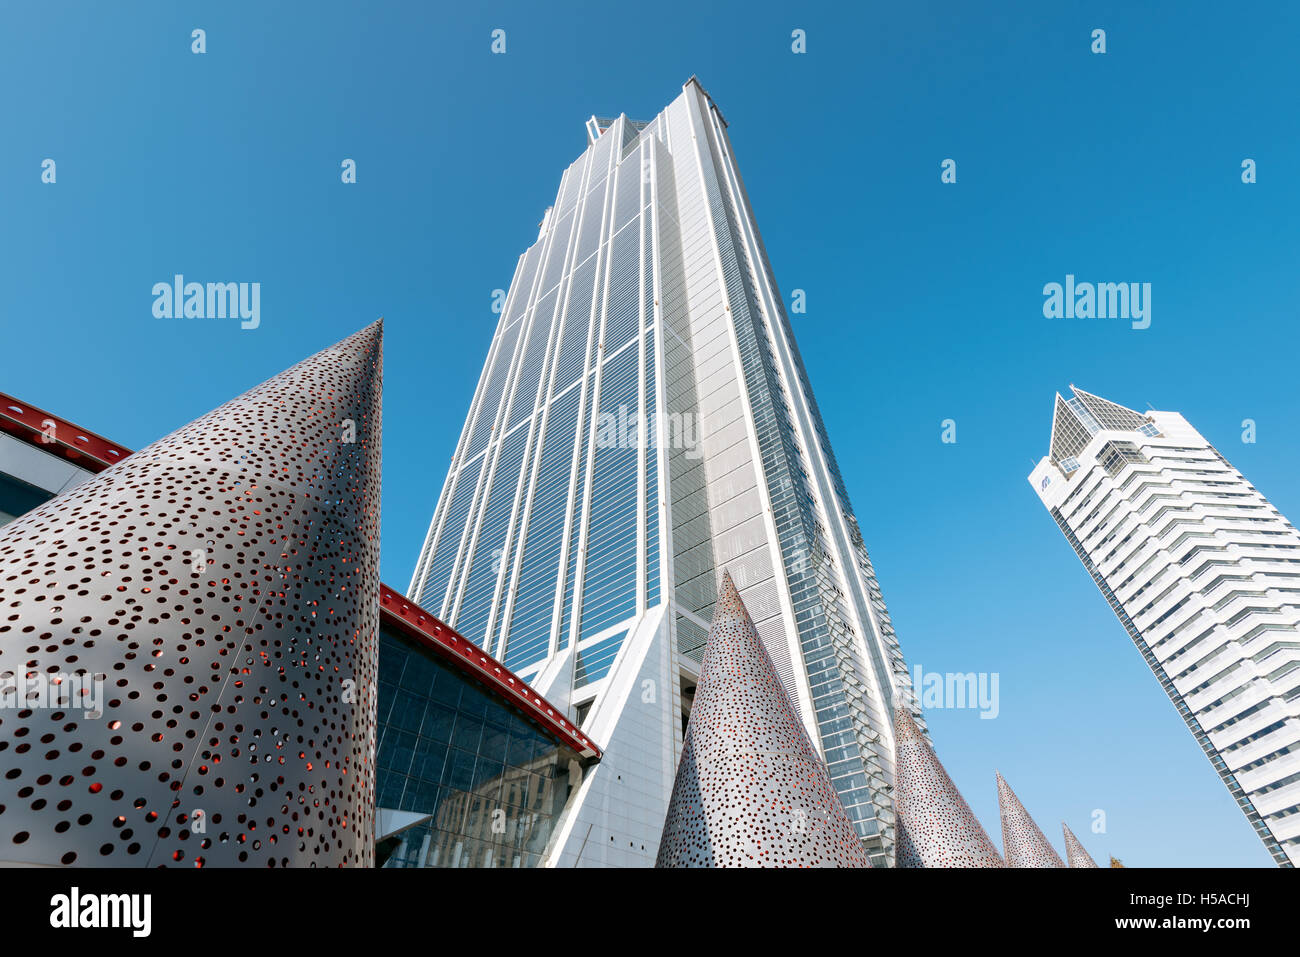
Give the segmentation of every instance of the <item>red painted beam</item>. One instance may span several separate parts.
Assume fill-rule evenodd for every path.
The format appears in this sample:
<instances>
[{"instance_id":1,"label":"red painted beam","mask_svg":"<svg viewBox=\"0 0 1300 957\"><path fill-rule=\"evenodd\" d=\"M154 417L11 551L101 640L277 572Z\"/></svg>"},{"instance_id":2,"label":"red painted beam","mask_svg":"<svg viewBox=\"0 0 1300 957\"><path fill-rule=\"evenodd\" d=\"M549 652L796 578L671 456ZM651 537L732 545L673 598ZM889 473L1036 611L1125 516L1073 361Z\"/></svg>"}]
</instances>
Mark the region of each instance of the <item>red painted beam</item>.
<instances>
[{"instance_id":1,"label":"red painted beam","mask_svg":"<svg viewBox=\"0 0 1300 957\"><path fill-rule=\"evenodd\" d=\"M601 750L556 708L533 690L529 685L500 663L438 619L387 586L380 583L381 616L384 621L423 646L433 651L459 671L481 682L583 757L600 758Z\"/></svg>"},{"instance_id":2,"label":"red painted beam","mask_svg":"<svg viewBox=\"0 0 1300 957\"><path fill-rule=\"evenodd\" d=\"M131 451L49 413L0 392L0 430L48 452L59 455L92 472L101 472L130 455Z\"/></svg>"}]
</instances>

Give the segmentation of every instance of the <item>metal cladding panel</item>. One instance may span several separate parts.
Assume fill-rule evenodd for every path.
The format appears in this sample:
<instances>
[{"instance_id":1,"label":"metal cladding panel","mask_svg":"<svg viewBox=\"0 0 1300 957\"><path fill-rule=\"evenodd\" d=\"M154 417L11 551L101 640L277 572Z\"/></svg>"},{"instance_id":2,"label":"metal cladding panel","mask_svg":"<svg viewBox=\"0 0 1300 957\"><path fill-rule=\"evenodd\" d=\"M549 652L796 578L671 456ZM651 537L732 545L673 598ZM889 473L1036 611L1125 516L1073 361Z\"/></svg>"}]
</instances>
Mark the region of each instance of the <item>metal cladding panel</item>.
<instances>
[{"instance_id":1,"label":"metal cladding panel","mask_svg":"<svg viewBox=\"0 0 1300 957\"><path fill-rule=\"evenodd\" d=\"M27 706L0 709L0 863L95 866L256 866L373 865L375 706L378 626L382 371L382 322L378 322L210 412L0 530L0 674ZM65 700L79 673L103 677L100 716L85 713L97 696Z\"/></svg>"},{"instance_id":2,"label":"metal cladding panel","mask_svg":"<svg viewBox=\"0 0 1300 957\"><path fill-rule=\"evenodd\" d=\"M1069 868L1095 868L1099 867L1066 824L1062 824L1068 864Z\"/></svg>"},{"instance_id":3,"label":"metal cladding panel","mask_svg":"<svg viewBox=\"0 0 1300 957\"><path fill-rule=\"evenodd\" d=\"M836 794L825 765L812 746L729 575L724 573L657 858L658 867L870 867L867 855Z\"/></svg>"},{"instance_id":4,"label":"metal cladding panel","mask_svg":"<svg viewBox=\"0 0 1300 957\"><path fill-rule=\"evenodd\" d=\"M993 843L955 786L907 709L896 707L894 720L896 753L895 760L896 784L894 794L897 825L896 866L906 868L998 867L1006 866Z\"/></svg>"},{"instance_id":5,"label":"metal cladding panel","mask_svg":"<svg viewBox=\"0 0 1300 957\"><path fill-rule=\"evenodd\" d=\"M1001 775L996 773L1005 858L1008 866L1019 868L1060 868L1066 866Z\"/></svg>"}]
</instances>

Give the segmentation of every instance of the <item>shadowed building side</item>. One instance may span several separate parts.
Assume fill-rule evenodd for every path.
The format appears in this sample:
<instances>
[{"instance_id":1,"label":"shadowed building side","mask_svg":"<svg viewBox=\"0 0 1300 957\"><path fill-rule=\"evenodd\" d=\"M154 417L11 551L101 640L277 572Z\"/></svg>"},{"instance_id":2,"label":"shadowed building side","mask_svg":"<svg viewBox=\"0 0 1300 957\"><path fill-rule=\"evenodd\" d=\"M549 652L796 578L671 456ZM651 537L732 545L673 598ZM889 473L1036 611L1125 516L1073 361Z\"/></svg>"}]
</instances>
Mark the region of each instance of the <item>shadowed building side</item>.
<instances>
[{"instance_id":1,"label":"shadowed building side","mask_svg":"<svg viewBox=\"0 0 1300 957\"><path fill-rule=\"evenodd\" d=\"M10 706L0 711L0 862L8 864L138 866L292 866L372 864L382 395L382 320L273 378L21 516L0 530L0 671Z\"/></svg>"},{"instance_id":2,"label":"shadowed building side","mask_svg":"<svg viewBox=\"0 0 1300 957\"><path fill-rule=\"evenodd\" d=\"M905 868L978 867L1005 867L993 843L955 786L907 709L895 708L895 757L896 866Z\"/></svg>"},{"instance_id":3,"label":"shadowed building side","mask_svg":"<svg viewBox=\"0 0 1300 957\"><path fill-rule=\"evenodd\" d=\"M995 772L996 776L1003 837L1003 849L1007 866L1019 868L1064 868L1064 863L999 772Z\"/></svg>"},{"instance_id":4,"label":"shadowed building side","mask_svg":"<svg viewBox=\"0 0 1300 957\"><path fill-rule=\"evenodd\" d=\"M658 867L870 867L862 842L844 811L825 766L813 747L728 573L724 574L702 661L702 668L658 853Z\"/></svg>"},{"instance_id":5,"label":"shadowed building side","mask_svg":"<svg viewBox=\"0 0 1300 957\"><path fill-rule=\"evenodd\" d=\"M1096 863L1066 824L1062 822L1067 863L1070 868L1098 868Z\"/></svg>"}]
</instances>

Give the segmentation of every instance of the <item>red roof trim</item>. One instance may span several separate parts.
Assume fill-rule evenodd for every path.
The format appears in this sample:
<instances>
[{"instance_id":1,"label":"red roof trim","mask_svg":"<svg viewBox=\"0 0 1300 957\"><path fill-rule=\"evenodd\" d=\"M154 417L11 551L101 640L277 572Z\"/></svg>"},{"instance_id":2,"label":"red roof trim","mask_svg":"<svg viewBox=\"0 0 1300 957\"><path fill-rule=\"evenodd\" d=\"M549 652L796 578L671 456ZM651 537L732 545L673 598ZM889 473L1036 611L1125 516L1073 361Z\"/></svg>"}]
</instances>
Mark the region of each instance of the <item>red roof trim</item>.
<instances>
[{"instance_id":1,"label":"red roof trim","mask_svg":"<svg viewBox=\"0 0 1300 957\"><path fill-rule=\"evenodd\" d=\"M601 750L556 708L507 668L438 619L381 583L380 588L381 617L413 640L437 653L461 672L483 683L510 704L521 710L570 748L585 757L600 758Z\"/></svg>"},{"instance_id":2,"label":"red roof trim","mask_svg":"<svg viewBox=\"0 0 1300 957\"><path fill-rule=\"evenodd\" d=\"M45 451L59 455L92 472L101 472L130 455L131 451L49 413L14 398L4 393L0 393L0 430ZM53 439L47 439L50 427L46 423L53 423Z\"/></svg>"}]
</instances>

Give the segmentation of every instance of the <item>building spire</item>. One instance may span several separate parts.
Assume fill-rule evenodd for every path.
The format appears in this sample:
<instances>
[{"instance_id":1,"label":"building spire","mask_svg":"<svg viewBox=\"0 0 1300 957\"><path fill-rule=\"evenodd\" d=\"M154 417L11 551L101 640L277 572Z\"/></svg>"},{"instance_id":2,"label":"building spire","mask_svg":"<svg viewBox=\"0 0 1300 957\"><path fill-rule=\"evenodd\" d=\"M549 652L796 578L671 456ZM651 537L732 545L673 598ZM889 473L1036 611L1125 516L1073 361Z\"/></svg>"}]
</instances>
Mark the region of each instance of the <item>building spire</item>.
<instances>
[{"instance_id":1,"label":"building spire","mask_svg":"<svg viewBox=\"0 0 1300 957\"><path fill-rule=\"evenodd\" d=\"M1062 822L1067 861L1070 868L1097 868L1098 866L1066 824Z\"/></svg>"},{"instance_id":2,"label":"building spire","mask_svg":"<svg viewBox=\"0 0 1300 957\"><path fill-rule=\"evenodd\" d=\"M319 866L372 865L382 398L382 319L219 407L8 524L0 533L0 671L30 678L20 690L27 707L2 712L0 742L7 772L0 784L0 863L126 866ZM51 779L48 752L74 753L80 770L75 784ZM48 743L30 751L15 744L37 740Z\"/></svg>"},{"instance_id":3,"label":"building spire","mask_svg":"<svg viewBox=\"0 0 1300 957\"><path fill-rule=\"evenodd\" d=\"M1003 848L1007 865L1011 867L1023 868L1066 867L1063 862L999 772L995 772L996 777L1003 836Z\"/></svg>"},{"instance_id":4,"label":"building spire","mask_svg":"<svg viewBox=\"0 0 1300 957\"><path fill-rule=\"evenodd\" d=\"M1055 399L1049 453L1050 460L1057 466L1080 453L1089 443L1093 435L1104 429L1120 431L1135 431L1146 425L1146 417L1128 408L1082 390L1071 383L1072 396L1068 401L1057 392Z\"/></svg>"},{"instance_id":5,"label":"building spire","mask_svg":"<svg viewBox=\"0 0 1300 957\"><path fill-rule=\"evenodd\" d=\"M659 848L657 867L870 867L867 855L833 788L827 768L813 748L729 574L724 572L704 655L681 758Z\"/></svg>"},{"instance_id":6,"label":"building spire","mask_svg":"<svg viewBox=\"0 0 1300 957\"><path fill-rule=\"evenodd\" d=\"M894 719L896 750L894 798L897 824L896 865L901 868L936 867L1001 867L1005 865L992 842L953 783L907 709L898 706Z\"/></svg>"}]
</instances>

